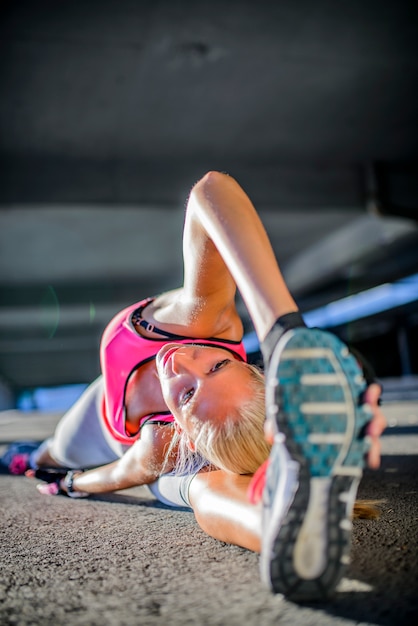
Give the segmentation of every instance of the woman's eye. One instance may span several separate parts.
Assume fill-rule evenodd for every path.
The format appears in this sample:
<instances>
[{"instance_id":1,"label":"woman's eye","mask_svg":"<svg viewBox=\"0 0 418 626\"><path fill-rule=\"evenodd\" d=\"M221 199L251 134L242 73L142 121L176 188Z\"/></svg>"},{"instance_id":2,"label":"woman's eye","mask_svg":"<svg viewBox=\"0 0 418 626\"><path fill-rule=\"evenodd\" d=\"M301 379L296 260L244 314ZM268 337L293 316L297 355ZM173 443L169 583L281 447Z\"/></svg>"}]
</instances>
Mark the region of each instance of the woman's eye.
<instances>
[{"instance_id":1,"label":"woman's eye","mask_svg":"<svg viewBox=\"0 0 418 626\"><path fill-rule=\"evenodd\" d=\"M213 366L212 371L215 371L222 368L225 365L230 362L230 359L225 359L223 360L218 362Z\"/></svg>"},{"instance_id":2,"label":"woman's eye","mask_svg":"<svg viewBox=\"0 0 418 626\"><path fill-rule=\"evenodd\" d=\"M194 393L194 389L192 388L184 392L181 401L182 406L183 406L193 397Z\"/></svg>"}]
</instances>

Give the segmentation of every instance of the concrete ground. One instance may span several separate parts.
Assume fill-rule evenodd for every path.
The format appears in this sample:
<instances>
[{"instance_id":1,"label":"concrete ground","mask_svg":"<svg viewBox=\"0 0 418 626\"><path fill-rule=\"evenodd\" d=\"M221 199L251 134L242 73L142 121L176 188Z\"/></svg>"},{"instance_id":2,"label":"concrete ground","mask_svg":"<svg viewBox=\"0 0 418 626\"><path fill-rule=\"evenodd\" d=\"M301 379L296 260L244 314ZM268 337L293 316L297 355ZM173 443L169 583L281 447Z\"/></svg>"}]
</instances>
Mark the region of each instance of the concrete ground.
<instances>
[{"instance_id":1,"label":"concrete ground","mask_svg":"<svg viewBox=\"0 0 418 626\"><path fill-rule=\"evenodd\" d=\"M30 479L2 474L0 478L0 624L26 626L135 626L139 625L260 626L281 625L329 626L368 624L406 626L418 623L417 508L418 402L386 404L385 411L391 425L384 437L382 467L376 472L366 471L360 487L360 497L384 500L380 520L355 521L352 551L352 563L335 599L327 604L297 605L271 593L260 584L258 570L258 556L243 549L218 542L205 535L197 525L190 511L165 507L149 497L139 488L106 496L75 501L64 497L41 497ZM3 412L0 416L0 449L15 439L42 439L52 432L58 415Z\"/></svg>"}]
</instances>

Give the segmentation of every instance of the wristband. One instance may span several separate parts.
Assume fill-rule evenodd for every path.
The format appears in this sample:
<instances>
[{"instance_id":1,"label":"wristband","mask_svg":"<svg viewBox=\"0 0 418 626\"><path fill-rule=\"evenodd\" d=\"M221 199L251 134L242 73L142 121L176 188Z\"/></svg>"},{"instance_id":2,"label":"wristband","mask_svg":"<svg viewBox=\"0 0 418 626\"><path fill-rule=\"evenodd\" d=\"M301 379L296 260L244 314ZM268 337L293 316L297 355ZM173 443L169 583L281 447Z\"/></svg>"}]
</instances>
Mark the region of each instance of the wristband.
<instances>
[{"instance_id":1,"label":"wristband","mask_svg":"<svg viewBox=\"0 0 418 626\"><path fill-rule=\"evenodd\" d=\"M75 491L73 486L74 478L79 474L83 473L83 470L70 470L66 475L63 481L65 486L67 495L72 498L84 498L89 496L89 493L81 491Z\"/></svg>"}]
</instances>

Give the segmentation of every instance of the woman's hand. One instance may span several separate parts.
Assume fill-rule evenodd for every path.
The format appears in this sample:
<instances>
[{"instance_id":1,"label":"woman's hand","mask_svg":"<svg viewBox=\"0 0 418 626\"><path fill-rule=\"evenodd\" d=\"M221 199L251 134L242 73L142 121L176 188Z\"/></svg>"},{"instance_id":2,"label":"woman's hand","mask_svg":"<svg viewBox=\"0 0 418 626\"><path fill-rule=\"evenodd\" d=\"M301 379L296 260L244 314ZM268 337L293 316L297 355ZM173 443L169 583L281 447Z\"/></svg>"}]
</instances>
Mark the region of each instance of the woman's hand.
<instances>
[{"instance_id":1,"label":"woman's hand","mask_svg":"<svg viewBox=\"0 0 418 626\"><path fill-rule=\"evenodd\" d=\"M40 484L36 486L37 490L43 495L59 495L61 492L59 484L56 482L54 483Z\"/></svg>"},{"instance_id":2,"label":"woman's hand","mask_svg":"<svg viewBox=\"0 0 418 626\"><path fill-rule=\"evenodd\" d=\"M373 469L377 469L380 465L381 447L380 437L387 425L387 421L378 403L382 391L380 385L376 383L371 383L365 391L365 402L369 405L372 412L372 418L368 425L367 424L366 434L370 442L370 447L367 456L368 466Z\"/></svg>"},{"instance_id":3,"label":"woman's hand","mask_svg":"<svg viewBox=\"0 0 418 626\"><path fill-rule=\"evenodd\" d=\"M89 493L82 491L75 491L73 483L75 478L83 473L82 471L72 471L66 472L65 476L59 475L62 473L57 471L58 478L53 481L49 480L46 484L37 485L37 490L43 495L66 495L72 498L84 498L89 496Z\"/></svg>"}]
</instances>

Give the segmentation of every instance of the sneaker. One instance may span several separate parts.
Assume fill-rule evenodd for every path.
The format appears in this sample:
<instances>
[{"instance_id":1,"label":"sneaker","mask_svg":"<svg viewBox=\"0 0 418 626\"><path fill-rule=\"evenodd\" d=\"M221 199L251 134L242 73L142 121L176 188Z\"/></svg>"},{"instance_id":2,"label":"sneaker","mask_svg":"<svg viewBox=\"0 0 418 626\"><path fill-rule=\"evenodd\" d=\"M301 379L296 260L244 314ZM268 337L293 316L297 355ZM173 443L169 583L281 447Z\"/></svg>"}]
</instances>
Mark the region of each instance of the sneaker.
<instances>
[{"instance_id":1,"label":"sneaker","mask_svg":"<svg viewBox=\"0 0 418 626\"><path fill-rule=\"evenodd\" d=\"M31 441L19 441L13 443L9 446L4 454L0 459L0 465L4 467L12 474L19 475L23 475L26 470L30 469L30 457L32 452L39 448L40 443Z\"/></svg>"},{"instance_id":2,"label":"sneaker","mask_svg":"<svg viewBox=\"0 0 418 626\"><path fill-rule=\"evenodd\" d=\"M268 465L263 500L263 535L261 561L262 580L275 592L297 601L325 600L332 595L348 564L351 540L351 515L364 462L365 446L363 437L365 424L370 420L370 413L360 402L366 384L355 359L337 337L319 330L301 327L291 330L282 335L266 363L266 394L267 418L276 433Z\"/></svg>"}]
</instances>

